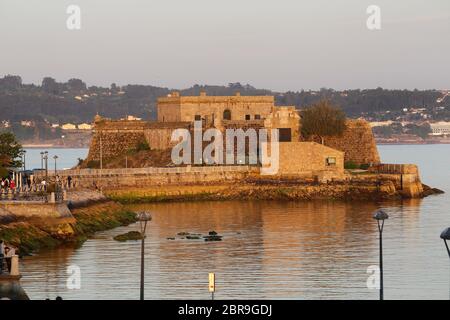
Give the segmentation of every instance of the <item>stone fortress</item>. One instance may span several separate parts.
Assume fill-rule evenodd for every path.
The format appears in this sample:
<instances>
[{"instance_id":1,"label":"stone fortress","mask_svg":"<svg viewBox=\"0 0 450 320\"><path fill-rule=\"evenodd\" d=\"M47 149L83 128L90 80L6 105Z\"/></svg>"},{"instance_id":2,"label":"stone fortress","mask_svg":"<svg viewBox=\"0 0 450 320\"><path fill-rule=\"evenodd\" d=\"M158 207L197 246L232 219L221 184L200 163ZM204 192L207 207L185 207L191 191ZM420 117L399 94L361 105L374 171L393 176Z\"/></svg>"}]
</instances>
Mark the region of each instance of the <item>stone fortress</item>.
<instances>
[{"instance_id":1,"label":"stone fortress","mask_svg":"<svg viewBox=\"0 0 450 320\"><path fill-rule=\"evenodd\" d=\"M351 162L358 165L365 164L378 164L380 160L371 129L368 123L363 120L348 120L346 129L342 136L325 138L325 146L313 141L305 141L301 135L301 116L294 106L275 106L274 96L242 96L238 93L233 96L208 96L203 92L198 96L182 96L177 92L173 92L166 97L159 97L157 107L157 121L109 120L96 115L94 123L92 140L87 161L100 161L101 157L105 159L116 157L144 142L153 150L170 150L176 143L171 141L172 132L176 129L185 128L192 132L194 125L194 121L202 121L202 129L217 128L223 132L227 129L245 129L253 128L257 130L263 128L270 130L279 129L280 153L280 159L278 176L297 176L324 179L342 178L345 162Z\"/></svg>"}]
</instances>

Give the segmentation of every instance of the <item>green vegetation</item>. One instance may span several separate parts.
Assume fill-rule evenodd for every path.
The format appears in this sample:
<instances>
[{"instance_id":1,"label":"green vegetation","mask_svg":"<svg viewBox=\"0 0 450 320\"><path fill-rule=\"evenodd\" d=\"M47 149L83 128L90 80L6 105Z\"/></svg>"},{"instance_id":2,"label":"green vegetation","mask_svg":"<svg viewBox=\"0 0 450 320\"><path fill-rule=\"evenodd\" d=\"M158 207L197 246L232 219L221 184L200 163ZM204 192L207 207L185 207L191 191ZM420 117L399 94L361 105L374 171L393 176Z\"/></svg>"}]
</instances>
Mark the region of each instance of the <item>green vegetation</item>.
<instances>
[{"instance_id":1,"label":"green vegetation","mask_svg":"<svg viewBox=\"0 0 450 320\"><path fill-rule=\"evenodd\" d=\"M76 223L74 226L75 232L80 235L89 236L96 232L115 228L120 226L127 225L136 221L136 213L123 209L102 209L101 207L96 210L95 206L79 209L75 209L74 215L76 219Z\"/></svg>"},{"instance_id":2,"label":"green vegetation","mask_svg":"<svg viewBox=\"0 0 450 320\"><path fill-rule=\"evenodd\" d=\"M120 203L125 204L149 203L153 202L182 201L201 201L214 200L217 194L205 192L201 192L193 194L174 195L169 194L167 195L160 195L162 194L155 195L135 193L131 192L120 194L114 194L108 195L109 198Z\"/></svg>"},{"instance_id":3,"label":"green vegetation","mask_svg":"<svg viewBox=\"0 0 450 320\"><path fill-rule=\"evenodd\" d=\"M342 110L335 107L325 100L313 105L302 112L302 123L301 127L303 136L308 137L319 136L323 145L325 137L342 135L346 127L346 118L345 114Z\"/></svg>"},{"instance_id":4,"label":"green vegetation","mask_svg":"<svg viewBox=\"0 0 450 320\"><path fill-rule=\"evenodd\" d=\"M18 247L21 255L26 255L41 248L53 248L62 243L61 241L54 238L48 233L33 225L25 222L20 223L15 223L4 225L0 225L0 239L2 239L6 242Z\"/></svg>"},{"instance_id":5,"label":"green vegetation","mask_svg":"<svg viewBox=\"0 0 450 320\"><path fill-rule=\"evenodd\" d=\"M146 85L130 85L118 86L112 83L110 87L88 86L80 79L72 79L66 82L58 82L54 79L49 77L44 78L41 85L24 84L19 76L8 75L0 79L0 121L9 120L14 123L34 117L38 117L43 121L64 123L69 122L76 123L91 122L96 114L116 119L131 114L145 119L156 118L156 101L158 97L165 96L170 93L171 89ZM325 99L333 105L340 105L348 117L359 117L363 113L365 117L380 121L391 120L403 114L403 108L411 106L424 106L430 110L440 105L435 101L443 95L438 90L388 90L380 88L375 89L338 91L331 89L324 88L317 91L291 91L279 93L268 90L255 88L251 85L238 83L231 83L226 86L196 85L180 91L181 95L198 95L203 90L209 95L234 95L238 90L243 96L252 95L274 95L277 105L291 105L301 108L315 104ZM450 121L450 108L441 110L437 109L431 113L434 120ZM75 100L76 96L83 97Z\"/></svg>"},{"instance_id":6,"label":"green vegetation","mask_svg":"<svg viewBox=\"0 0 450 320\"><path fill-rule=\"evenodd\" d=\"M18 247L21 255L26 255L41 249L53 248L59 245L81 245L90 236L96 232L110 229L136 222L136 214L120 205L112 202L108 202L72 210L76 221L72 224L63 223L58 225L46 226L24 221L22 222L13 222L6 224L0 224L0 238L6 242ZM69 235L61 237L61 231L70 230Z\"/></svg>"},{"instance_id":7,"label":"green vegetation","mask_svg":"<svg viewBox=\"0 0 450 320\"><path fill-rule=\"evenodd\" d=\"M136 231L129 231L127 233L115 236L113 239L117 241L122 242L133 240L136 241L136 240L140 240L142 239L142 235L140 232Z\"/></svg>"},{"instance_id":8,"label":"green vegetation","mask_svg":"<svg viewBox=\"0 0 450 320\"><path fill-rule=\"evenodd\" d=\"M360 169L364 170L368 170L370 166L369 164L361 164L360 167Z\"/></svg>"},{"instance_id":9,"label":"green vegetation","mask_svg":"<svg viewBox=\"0 0 450 320\"><path fill-rule=\"evenodd\" d=\"M140 142L139 142L136 148L136 152L145 151L151 150L150 149L150 147L147 141L142 141Z\"/></svg>"},{"instance_id":10,"label":"green vegetation","mask_svg":"<svg viewBox=\"0 0 450 320\"><path fill-rule=\"evenodd\" d=\"M363 164L359 165L351 161L348 161L344 163L344 168L346 169L353 170L355 169L368 170L370 166L369 164Z\"/></svg>"},{"instance_id":11,"label":"green vegetation","mask_svg":"<svg viewBox=\"0 0 450 320\"><path fill-rule=\"evenodd\" d=\"M377 126L372 129L374 134L381 137L386 138L390 138L394 135L411 134L419 137L425 140L432 131L430 126L428 123L418 124L413 124L411 123L404 126L399 122L395 122L390 125L384 126Z\"/></svg>"},{"instance_id":12,"label":"green vegetation","mask_svg":"<svg viewBox=\"0 0 450 320\"><path fill-rule=\"evenodd\" d=\"M359 166L353 162L352 161L348 161L344 163L344 168L347 169L359 169Z\"/></svg>"},{"instance_id":13,"label":"green vegetation","mask_svg":"<svg viewBox=\"0 0 450 320\"><path fill-rule=\"evenodd\" d=\"M6 168L11 167L18 167L22 166L22 162L20 159L22 155L23 151L22 147L16 139L14 135L8 132L3 132L5 133L0 133L0 175L3 177L8 174Z\"/></svg>"}]
</instances>

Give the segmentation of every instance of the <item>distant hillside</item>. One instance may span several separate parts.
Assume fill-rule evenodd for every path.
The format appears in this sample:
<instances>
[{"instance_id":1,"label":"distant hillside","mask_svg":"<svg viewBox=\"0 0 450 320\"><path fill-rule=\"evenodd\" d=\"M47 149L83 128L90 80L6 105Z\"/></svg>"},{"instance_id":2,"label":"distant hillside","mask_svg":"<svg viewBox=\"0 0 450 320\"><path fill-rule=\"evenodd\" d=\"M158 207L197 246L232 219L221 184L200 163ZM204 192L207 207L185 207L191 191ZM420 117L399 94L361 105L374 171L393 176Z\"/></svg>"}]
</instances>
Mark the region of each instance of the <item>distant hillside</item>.
<instances>
[{"instance_id":1,"label":"distant hillside","mask_svg":"<svg viewBox=\"0 0 450 320\"><path fill-rule=\"evenodd\" d=\"M127 115L132 115L146 119L156 119L156 101L158 97L166 95L174 89L157 87L148 85L128 85L120 87L113 84L108 88L94 86L88 87L81 79L72 79L64 83L57 82L53 79L48 77L44 78L41 85L23 84L20 77L8 75L0 79L0 121L5 120L12 122L37 119L49 123L63 123L70 122L74 123L91 122L96 113L109 118L121 118ZM388 120L402 113L403 108L415 107L433 110L444 103L450 106L450 98L440 104L436 101L442 97L442 93L436 90L419 91L378 89L337 91L330 89L322 89L318 91L305 91L278 93L238 83L232 83L227 86L196 85L187 89L180 90L182 95L198 95L202 89L209 95L233 95L236 91L240 91L242 95L275 95L277 105L293 105L299 108L307 106L321 99L330 99L332 103L341 106L348 116L353 117L363 116L368 119L377 120ZM441 108L436 116L437 120L450 120L450 108Z\"/></svg>"}]
</instances>

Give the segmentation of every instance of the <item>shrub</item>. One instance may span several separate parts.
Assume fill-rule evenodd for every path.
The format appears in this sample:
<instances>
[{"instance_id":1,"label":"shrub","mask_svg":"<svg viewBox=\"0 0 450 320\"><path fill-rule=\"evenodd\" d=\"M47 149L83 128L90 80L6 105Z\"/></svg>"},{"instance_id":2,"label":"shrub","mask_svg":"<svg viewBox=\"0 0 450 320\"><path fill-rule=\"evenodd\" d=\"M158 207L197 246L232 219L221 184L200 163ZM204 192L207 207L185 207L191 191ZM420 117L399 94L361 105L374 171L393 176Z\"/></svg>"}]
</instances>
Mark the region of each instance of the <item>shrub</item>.
<instances>
[{"instance_id":1,"label":"shrub","mask_svg":"<svg viewBox=\"0 0 450 320\"><path fill-rule=\"evenodd\" d=\"M136 149L137 152L150 150L150 146L149 145L147 142L148 141L142 141L138 143Z\"/></svg>"},{"instance_id":2,"label":"shrub","mask_svg":"<svg viewBox=\"0 0 450 320\"><path fill-rule=\"evenodd\" d=\"M7 178L9 175L9 173L7 169L3 167L0 167L0 179L3 178Z\"/></svg>"},{"instance_id":3,"label":"shrub","mask_svg":"<svg viewBox=\"0 0 450 320\"><path fill-rule=\"evenodd\" d=\"M347 169L358 169L359 167L358 165L351 161L346 162L344 164L344 168Z\"/></svg>"},{"instance_id":4,"label":"shrub","mask_svg":"<svg viewBox=\"0 0 450 320\"><path fill-rule=\"evenodd\" d=\"M360 167L360 169L364 170L368 170L370 166L369 164L361 164Z\"/></svg>"}]
</instances>

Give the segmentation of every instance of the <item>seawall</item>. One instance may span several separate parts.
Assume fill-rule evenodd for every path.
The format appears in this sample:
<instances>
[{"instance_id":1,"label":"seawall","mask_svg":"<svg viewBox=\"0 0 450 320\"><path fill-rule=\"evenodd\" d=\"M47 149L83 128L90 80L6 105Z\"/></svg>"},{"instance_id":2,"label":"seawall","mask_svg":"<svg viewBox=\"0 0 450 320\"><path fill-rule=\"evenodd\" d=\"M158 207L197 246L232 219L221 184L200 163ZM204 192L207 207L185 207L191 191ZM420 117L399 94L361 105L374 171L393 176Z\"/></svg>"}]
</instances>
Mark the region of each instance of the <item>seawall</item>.
<instances>
[{"instance_id":1,"label":"seawall","mask_svg":"<svg viewBox=\"0 0 450 320\"><path fill-rule=\"evenodd\" d=\"M18 247L21 255L27 254L45 248L51 248L61 245L78 245L86 240L89 236L95 232L129 224L135 221L135 213L127 210L123 206L108 199L96 191L79 191L68 193L68 202L56 204L42 203L33 203L27 204L23 202L16 203L0 201L0 238L6 242Z\"/></svg>"},{"instance_id":2,"label":"seawall","mask_svg":"<svg viewBox=\"0 0 450 320\"><path fill-rule=\"evenodd\" d=\"M231 183L227 184L215 185L170 186L139 188L118 188L105 189L104 191L107 196L116 201L124 204L154 202L177 201L227 200L311 200L315 199L354 200L370 200L372 201L390 199L401 199L402 195L396 189L393 183L389 181L384 182L380 184L374 183L355 183L303 184L293 184L288 181L283 182L256 184L251 182L235 184Z\"/></svg>"},{"instance_id":3,"label":"seawall","mask_svg":"<svg viewBox=\"0 0 450 320\"><path fill-rule=\"evenodd\" d=\"M378 187L384 183L390 182L395 189L395 194L405 198L419 198L423 196L423 189L417 166L413 165L378 165L371 168L371 170L355 174L349 171L323 180L318 176L303 176L298 174L284 175L261 175L259 166L212 166L156 168L103 169L82 169L58 171L57 174L66 182L69 175L75 188L90 188L106 190L124 189L129 188L148 190L155 189L158 193L176 186L176 193L182 188L187 190L183 197L192 190L198 190L202 188L210 189L201 193L212 193L213 186L234 186L238 188L242 186L255 188L264 184L282 186L287 183L291 186L295 185L299 189L312 185L324 190L329 185L348 187L354 186L358 187L362 185ZM36 179L43 179L42 173L36 173ZM343 193L342 198L348 198L348 195ZM336 195L330 195L333 199Z\"/></svg>"}]
</instances>

